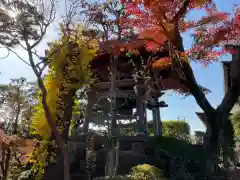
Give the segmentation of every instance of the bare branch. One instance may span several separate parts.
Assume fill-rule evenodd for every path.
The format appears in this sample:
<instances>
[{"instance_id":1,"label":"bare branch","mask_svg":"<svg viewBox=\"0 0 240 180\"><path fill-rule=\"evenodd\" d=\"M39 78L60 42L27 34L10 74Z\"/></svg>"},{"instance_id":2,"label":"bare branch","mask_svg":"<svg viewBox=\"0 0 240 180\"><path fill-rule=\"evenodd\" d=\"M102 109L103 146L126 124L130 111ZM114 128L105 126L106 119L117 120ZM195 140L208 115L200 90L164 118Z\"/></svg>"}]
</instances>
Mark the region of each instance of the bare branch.
<instances>
[{"instance_id":1,"label":"bare branch","mask_svg":"<svg viewBox=\"0 0 240 180\"><path fill-rule=\"evenodd\" d=\"M43 20L39 22L40 34L40 36L36 42L31 45L31 49L32 49L38 45L42 40L46 33L47 29L52 22L54 21L56 13L55 10L55 5L54 1L51 0L50 3L50 9L48 13L49 13L49 17L47 18L44 17L48 16L44 13L47 13L45 12L46 8L44 7L44 3L42 2L39 4L42 6L42 10L43 10L42 14L41 14L44 18Z\"/></svg>"},{"instance_id":2,"label":"bare branch","mask_svg":"<svg viewBox=\"0 0 240 180\"><path fill-rule=\"evenodd\" d=\"M6 59L10 54L9 50L7 50L7 54L5 55L6 56L0 57L0 59ZM0 47L0 50L2 48L3 49L7 49L4 47Z\"/></svg>"},{"instance_id":3,"label":"bare branch","mask_svg":"<svg viewBox=\"0 0 240 180\"><path fill-rule=\"evenodd\" d=\"M20 55L11 48L6 46L2 48L5 48L8 52L8 56L5 56L6 59L10 54L9 52L11 52L16 55L19 59L29 66L31 66L27 61L23 59Z\"/></svg>"}]
</instances>

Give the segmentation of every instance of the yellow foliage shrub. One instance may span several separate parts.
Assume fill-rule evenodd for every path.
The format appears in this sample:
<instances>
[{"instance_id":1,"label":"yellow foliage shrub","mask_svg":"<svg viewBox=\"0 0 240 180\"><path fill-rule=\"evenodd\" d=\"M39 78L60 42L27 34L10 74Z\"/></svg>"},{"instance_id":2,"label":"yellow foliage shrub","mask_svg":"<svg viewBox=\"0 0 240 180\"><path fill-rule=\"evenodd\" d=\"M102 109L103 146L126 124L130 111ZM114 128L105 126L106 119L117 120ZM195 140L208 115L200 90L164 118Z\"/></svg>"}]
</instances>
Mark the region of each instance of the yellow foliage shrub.
<instances>
[{"instance_id":1,"label":"yellow foliage shrub","mask_svg":"<svg viewBox=\"0 0 240 180\"><path fill-rule=\"evenodd\" d=\"M159 169L155 167L148 164L142 164L144 165L139 165L135 167L133 167L131 173L128 175L121 176L121 175L114 177L102 177L96 178L93 180L166 180L166 179L163 175L162 171Z\"/></svg>"},{"instance_id":2,"label":"yellow foliage shrub","mask_svg":"<svg viewBox=\"0 0 240 180\"><path fill-rule=\"evenodd\" d=\"M64 123L64 119L62 119L62 112L65 108L64 99L65 95L71 94L74 99L74 93L69 92L75 92L80 88L91 83L91 76L92 74L89 65L92 60L97 53L98 43L97 39L89 39L88 37L84 37L82 33L83 29L81 27L77 27L73 33L73 35L67 38L64 33L65 29L61 29L60 39L50 44L48 50L46 50L46 55L49 66L49 70L48 75L44 77L44 84L47 91L47 104L51 114L51 117L55 123L60 133L62 132L62 127ZM42 100L41 93L40 91L39 96L39 104L35 107L35 111L32 118L32 126L31 130L32 134L37 135L40 139L39 145L34 152L29 160L36 164L34 166L37 172L43 172L43 169L46 164L53 155L53 153L49 154L48 149L49 146L55 146L54 142L51 141L51 130L47 121L41 100Z\"/></svg>"},{"instance_id":3,"label":"yellow foliage shrub","mask_svg":"<svg viewBox=\"0 0 240 180\"><path fill-rule=\"evenodd\" d=\"M144 165L139 165L133 168L132 167L131 175L131 179L134 180L165 180L165 179L161 170L155 167L148 164L142 164Z\"/></svg>"}]
</instances>

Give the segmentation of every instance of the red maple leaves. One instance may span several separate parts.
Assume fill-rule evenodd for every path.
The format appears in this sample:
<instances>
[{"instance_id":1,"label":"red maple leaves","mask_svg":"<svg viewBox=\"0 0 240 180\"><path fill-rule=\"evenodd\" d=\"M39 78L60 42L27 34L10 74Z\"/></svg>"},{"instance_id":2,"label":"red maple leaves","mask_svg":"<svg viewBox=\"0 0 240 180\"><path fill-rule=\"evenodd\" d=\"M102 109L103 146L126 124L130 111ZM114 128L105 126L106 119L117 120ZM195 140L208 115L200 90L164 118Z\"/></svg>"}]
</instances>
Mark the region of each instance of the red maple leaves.
<instances>
[{"instance_id":1,"label":"red maple leaves","mask_svg":"<svg viewBox=\"0 0 240 180\"><path fill-rule=\"evenodd\" d=\"M208 18L208 22L206 26L206 24L201 24L195 28L194 40L195 38L194 44L191 50L192 50L192 54L191 55L195 54L199 54L198 58L194 58L198 60L204 60L205 58L205 63L209 63L213 60L215 60L220 56L227 53L234 53L228 48L226 48L226 45L239 45L240 41L240 29L238 17L239 17L239 7L238 7L234 9L234 15L232 18L229 14L215 11L215 14L211 14Z\"/></svg>"},{"instance_id":2,"label":"red maple leaves","mask_svg":"<svg viewBox=\"0 0 240 180\"><path fill-rule=\"evenodd\" d=\"M179 31L186 31L190 29L194 29L194 44L187 54L193 59L202 62L203 64L207 64L216 59L223 54L229 53L229 49L224 48L226 44L239 44L240 36L240 10L239 6L233 6L234 16L232 17L227 13L218 11L215 4L210 0L142 0L134 1L129 0L121 2L128 3L128 12L133 16L129 21L130 24L135 27L140 34L140 38L148 40L147 47L149 50L158 49L162 46L167 39L175 45L176 45L176 37ZM207 16L202 17L202 19L195 21L187 21L185 18L186 14L195 8L204 8L206 12Z\"/></svg>"}]
</instances>

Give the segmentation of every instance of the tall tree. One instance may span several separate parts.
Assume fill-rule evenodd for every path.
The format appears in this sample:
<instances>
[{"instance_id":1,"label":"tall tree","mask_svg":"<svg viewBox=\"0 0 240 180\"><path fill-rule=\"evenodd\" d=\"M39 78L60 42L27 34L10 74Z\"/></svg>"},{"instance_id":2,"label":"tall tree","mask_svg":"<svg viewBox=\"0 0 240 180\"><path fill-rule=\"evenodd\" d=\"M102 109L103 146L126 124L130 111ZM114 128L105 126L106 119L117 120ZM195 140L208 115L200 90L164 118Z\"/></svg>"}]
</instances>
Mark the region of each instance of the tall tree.
<instances>
[{"instance_id":1,"label":"tall tree","mask_svg":"<svg viewBox=\"0 0 240 180\"><path fill-rule=\"evenodd\" d=\"M56 5L56 1L52 0L48 1L19 1L12 0L8 1L1 1L1 14L0 25L1 29L0 34L1 39L0 44L10 52L15 54L20 59L32 68L33 71L36 76L38 86L41 92L41 102L43 105L45 115L48 123L52 132L56 139L57 144L60 148L64 157L64 179L69 180L69 176L68 153L67 148L58 131L54 122L54 120L51 114L47 100L47 91L44 83L42 77L43 70L45 69L48 64L47 60L56 52L47 56L49 57L43 57L36 52L35 49L42 41L44 36L45 36L48 28L55 19ZM76 3L73 3L70 8L66 7L69 10L65 13L67 14L63 24L67 27L66 34L70 32L69 28L72 18L74 14L73 12L75 9ZM28 56L27 60L21 57L21 55L16 53L15 48L19 47L26 50Z\"/></svg>"},{"instance_id":2,"label":"tall tree","mask_svg":"<svg viewBox=\"0 0 240 180\"><path fill-rule=\"evenodd\" d=\"M106 41L114 38L120 39L126 36L128 36L132 34L132 28L128 22L127 20L129 19L130 13L126 12L127 8L126 3L122 3L121 4L119 0L103 1L92 1L81 0L81 8L79 12L79 14L82 18L88 28L93 30L95 30L90 32L94 32L104 41Z\"/></svg>"},{"instance_id":3,"label":"tall tree","mask_svg":"<svg viewBox=\"0 0 240 180\"><path fill-rule=\"evenodd\" d=\"M94 57L97 50L98 44L97 40L83 35L83 28L80 26L76 26L75 29L71 29L71 33L65 34L66 29L62 26L60 39L49 44L49 48L46 52L46 55L54 53L51 57L47 59L49 66L49 73L44 78L44 83L48 94L47 99L51 116L57 129L64 141L68 141L69 133L74 111L77 105L76 93L79 89L84 88L91 83L91 71L89 67L89 63ZM54 134L53 134L46 118L41 116L44 111L44 107L40 100L38 105L35 107L35 111L32 117L33 133L39 137L39 145L31 157L35 161L34 165L34 169L40 173L37 173L41 176L41 172L45 172L44 176L47 178L53 175L53 171L60 176L57 178L62 178L61 174L63 169L62 164L65 163L59 148L54 145L51 140L56 138ZM55 156L56 166L54 166L52 160L53 156ZM41 156L38 156L37 152L41 152ZM65 43L67 38L69 42ZM59 52L58 49L62 49ZM52 166L47 167L48 165Z\"/></svg>"},{"instance_id":4,"label":"tall tree","mask_svg":"<svg viewBox=\"0 0 240 180\"><path fill-rule=\"evenodd\" d=\"M159 79L161 75L161 67L166 65L172 67L178 81L185 86L205 113L208 119L205 146L206 151L211 156L207 158L208 162L208 170L213 170L216 164L216 160L218 156L220 143L220 138L227 138L229 133L227 129L228 119L228 114L237 100L239 95L240 83L240 75L239 70L240 64L239 53L240 55L239 40L239 8L234 8L234 16L231 18L227 13L219 12L212 0L172 0L152 1L144 0L142 1L121 1L129 4L128 8L133 18L129 22L138 30L143 41L149 50L161 50L167 40L169 52L168 56L165 60L161 59L163 63L154 64L153 69L158 69L160 75L154 79ZM215 58L225 53L231 53L233 57L231 65L231 85L222 102L214 109L207 99L204 93L198 85L195 78L194 73L188 61L187 55L194 60L208 65ZM188 53L185 51L180 33L192 28L195 30L195 43ZM190 22L186 20L186 14L195 9L205 9L208 14L198 21ZM214 50L218 45L220 51ZM229 51L229 48L235 51ZM210 159L214 163L210 163Z\"/></svg>"},{"instance_id":5,"label":"tall tree","mask_svg":"<svg viewBox=\"0 0 240 180\"><path fill-rule=\"evenodd\" d=\"M31 86L27 83L25 78L21 78L17 79L13 79L9 85L2 86L1 91L3 95L4 93L3 99L3 103L0 109L1 111L1 121L3 121L1 131L1 151L0 149L1 155L1 161L0 165L2 177L3 180L13 177L17 178L23 168L24 161L24 156L32 150L32 141L28 139L29 134L28 134L30 127L27 119L25 119L25 112L30 110L31 107L34 103L34 91Z\"/></svg>"},{"instance_id":6,"label":"tall tree","mask_svg":"<svg viewBox=\"0 0 240 180\"><path fill-rule=\"evenodd\" d=\"M185 140L190 141L190 128L189 124L185 121L181 120L172 120L168 121L163 121L163 136L166 136L173 137L180 140Z\"/></svg>"},{"instance_id":7,"label":"tall tree","mask_svg":"<svg viewBox=\"0 0 240 180\"><path fill-rule=\"evenodd\" d=\"M162 121L163 129L163 136L172 137L181 140L185 140L189 141L190 139L190 127L188 123L186 121L182 120L164 120L166 121ZM136 131L136 123L129 123L125 124L122 124L122 126L121 131L122 135L134 135ZM149 135L153 135L153 123L152 121L148 121L148 131Z\"/></svg>"},{"instance_id":8,"label":"tall tree","mask_svg":"<svg viewBox=\"0 0 240 180\"><path fill-rule=\"evenodd\" d=\"M27 83L25 78L21 78L17 79L12 79L10 84L9 85L5 85L4 89L1 90L4 95L2 98L3 98L3 103L1 109L1 118L3 119L5 126L5 132L9 134L19 134L23 133L22 129L20 127L25 119L26 116L27 118L27 113L29 113L36 102L36 87L34 87L30 84L28 82ZM28 114L29 117L31 115L29 114Z\"/></svg>"}]
</instances>

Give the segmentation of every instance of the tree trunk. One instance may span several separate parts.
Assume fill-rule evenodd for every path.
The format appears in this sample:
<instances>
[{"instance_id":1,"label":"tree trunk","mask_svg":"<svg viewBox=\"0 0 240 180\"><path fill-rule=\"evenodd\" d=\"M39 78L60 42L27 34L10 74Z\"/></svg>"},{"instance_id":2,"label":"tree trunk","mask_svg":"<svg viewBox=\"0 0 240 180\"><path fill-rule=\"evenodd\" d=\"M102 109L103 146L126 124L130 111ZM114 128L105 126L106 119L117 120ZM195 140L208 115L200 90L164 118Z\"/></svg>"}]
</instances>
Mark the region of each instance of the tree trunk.
<instances>
[{"instance_id":1,"label":"tree trunk","mask_svg":"<svg viewBox=\"0 0 240 180\"><path fill-rule=\"evenodd\" d=\"M70 180L70 176L69 161L68 150L66 146L65 147L65 143L61 137L54 123L51 118L51 114L47 105L46 100L46 96L42 95L42 101L46 116L46 120L47 119L50 126L52 130L54 135L56 138L57 145L58 145L61 151L61 153L59 153L59 156L57 152L56 158L58 161L58 157L59 159L62 153L63 156L63 162L64 176L63 174L64 180Z\"/></svg>"},{"instance_id":2,"label":"tree trunk","mask_svg":"<svg viewBox=\"0 0 240 180\"><path fill-rule=\"evenodd\" d=\"M216 166L219 153L220 145L220 139L219 137L227 121L227 118L232 108L237 101L240 94L240 46L229 46L235 50L235 51L232 55L231 67L230 71L231 81L231 85L224 97L221 103L216 110L214 109L209 102L203 92L199 87L197 83L192 69L189 63L182 62L180 67L174 67L181 70L186 78L179 77L179 82L187 87L192 95L193 95L197 103L201 108L204 112L207 117L208 124L205 142L204 147L207 154L206 160L210 162L206 167L208 171L214 171ZM180 52L184 52L183 41L182 43L182 38L179 31L178 25L175 26L174 38L171 42L174 48ZM169 56L172 56L170 48ZM172 59L172 63L174 63L175 59ZM182 61L179 59L175 61ZM172 52L175 53L174 49Z\"/></svg>"},{"instance_id":3,"label":"tree trunk","mask_svg":"<svg viewBox=\"0 0 240 180\"><path fill-rule=\"evenodd\" d=\"M14 121L14 125L13 134L17 134L18 128L18 124L20 112L21 110L20 104L19 101L17 105L16 116Z\"/></svg>"},{"instance_id":4,"label":"tree trunk","mask_svg":"<svg viewBox=\"0 0 240 180\"><path fill-rule=\"evenodd\" d=\"M229 160L232 160L234 163L233 155L234 157L234 150L235 146L234 137L234 131L233 126L230 119L227 116L226 121L226 122L223 127L224 127L222 137L223 137L222 139L223 143L222 141L223 156L223 160L224 168L229 168Z\"/></svg>"},{"instance_id":5,"label":"tree trunk","mask_svg":"<svg viewBox=\"0 0 240 180\"><path fill-rule=\"evenodd\" d=\"M63 121L64 128L62 134L63 139L66 141L68 139L70 124L72 118L72 114L74 103L74 99L76 91L75 90L71 90L65 95L64 93L64 96L58 98L62 99L62 104L60 105L60 109L56 110L59 112L63 112L63 113L62 117L59 117L59 121ZM64 89L63 90L64 92Z\"/></svg>"},{"instance_id":6,"label":"tree trunk","mask_svg":"<svg viewBox=\"0 0 240 180\"><path fill-rule=\"evenodd\" d=\"M65 160L63 156L62 151L60 148L57 148L56 153L56 162L52 164L50 164L45 168L43 180L51 180L55 179L60 180L65 180L64 175L65 177L64 172L65 174L64 167L64 162Z\"/></svg>"},{"instance_id":7,"label":"tree trunk","mask_svg":"<svg viewBox=\"0 0 240 180\"><path fill-rule=\"evenodd\" d=\"M228 118L228 114L224 114L223 115L224 111L216 111L215 115L210 115L211 117L215 116L217 120L213 121L208 121L212 124L207 128L206 138L204 144L206 155L206 169L209 173L217 171L219 162L220 150L222 147L223 155L224 165L227 169L229 157L232 157L233 151L233 143L234 145L233 138L233 128L231 123L229 119Z\"/></svg>"},{"instance_id":8,"label":"tree trunk","mask_svg":"<svg viewBox=\"0 0 240 180\"><path fill-rule=\"evenodd\" d=\"M5 155L3 164L4 164L2 168L2 180L7 180L8 176L9 165L11 156L11 152L10 148L7 148L6 151L6 155Z\"/></svg>"},{"instance_id":9,"label":"tree trunk","mask_svg":"<svg viewBox=\"0 0 240 180\"><path fill-rule=\"evenodd\" d=\"M199 88L195 80L192 70L189 65L184 65L184 70L187 80L182 82L190 89L191 93L194 97L199 106L203 109L204 112L207 117L207 119L209 126L207 129L207 137L205 143L205 147L206 153L209 152L211 157L207 158L207 161L212 161L212 168L207 166L206 165L207 170L214 170L213 166L217 167L216 166L217 162L217 156L219 155L220 141L219 137L220 135L220 131L223 131L226 125L228 118L229 113L234 105L238 99L240 91L240 56L239 58L240 52L238 51L238 56L234 55L231 65L231 85L223 100L219 106L215 109L211 106L203 92Z\"/></svg>"},{"instance_id":10,"label":"tree trunk","mask_svg":"<svg viewBox=\"0 0 240 180\"><path fill-rule=\"evenodd\" d=\"M207 173L211 173L216 171L217 163L218 163L219 151L220 146L218 140L219 140L218 136L219 134L217 129L219 128L212 126L208 128L207 129L207 130L204 142L205 158L205 163L206 171Z\"/></svg>"},{"instance_id":11,"label":"tree trunk","mask_svg":"<svg viewBox=\"0 0 240 180\"><path fill-rule=\"evenodd\" d=\"M58 104L56 111L57 112L56 116L57 118L56 125L58 127L63 127L62 136L63 139L66 143L68 140L68 138L70 123L72 116L73 106L74 104L75 90L69 90L65 89L63 85L61 86L58 97L59 101ZM63 179L64 175L63 173L64 171L64 166L65 160L64 155L59 147L57 147L56 152L56 161L57 163L50 165L50 167L46 172L45 180L49 180L55 178L55 176L53 176L53 170L59 176L58 179ZM52 140L53 140L57 139L56 138L53 134ZM65 153L68 153L68 148L66 148L67 152ZM70 168L70 166L68 163L68 168ZM70 170L71 169L67 170L70 171ZM64 93L67 92L69 93Z\"/></svg>"},{"instance_id":12,"label":"tree trunk","mask_svg":"<svg viewBox=\"0 0 240 180\"><path fill-rule=\"evenodd\" d=\"M43 107L45 114L46 119L56 139L57 144L61 150L64 158L64 180L70 180L69 167L69 163L68 150L66 146L65 147L65 143L59 133L54 122L48 106L47 99L47 92L42 79L41 75L38 70L34 62L34 60L31 45L30 45L27 37L24 37L29 58L29 61L32 68L37 78L37 82L40 89L41 89L42 95L42 99L41 97Z\"/></svg>"}]
</instances>

